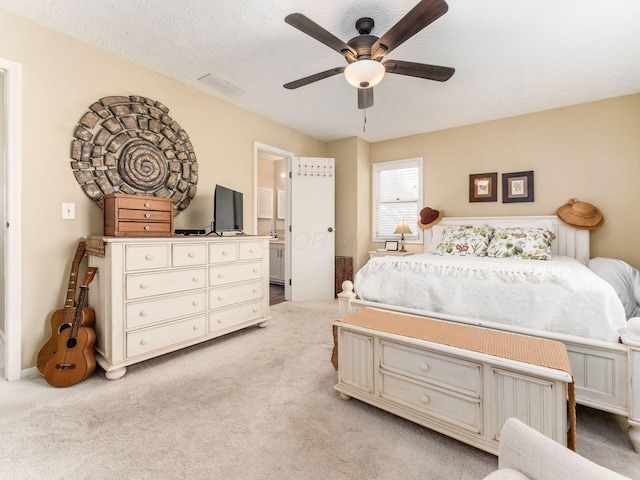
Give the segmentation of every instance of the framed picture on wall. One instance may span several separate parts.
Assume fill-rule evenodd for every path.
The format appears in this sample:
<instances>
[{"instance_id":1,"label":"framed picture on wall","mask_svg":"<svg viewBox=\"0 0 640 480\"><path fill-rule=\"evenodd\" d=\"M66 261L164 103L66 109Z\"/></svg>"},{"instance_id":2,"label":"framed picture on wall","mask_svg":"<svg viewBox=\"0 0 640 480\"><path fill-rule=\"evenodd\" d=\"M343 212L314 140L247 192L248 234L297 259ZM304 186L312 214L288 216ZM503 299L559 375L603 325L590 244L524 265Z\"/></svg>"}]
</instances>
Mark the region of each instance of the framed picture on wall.
<instances>
[{"instance_id":1,"label":"framed picture on wall","mask_svg":"<svg viewBox=\"0 0 640 480\"><path fill-rule=\"evenodd\" d=\"M497 172L492 173L474 174L469 175L469 202L493 202L497 201Z\"/></svg>"},{"instance_id":2,"label":"framed picture on wall","mask_svg":"<svg viewBox=\"0 0 640 480\"><path fill-rule=\"evenodd\" d=\"M502 203L528 202L534 202L534 194L533 171L526 171L524 172L518 172L502 174Z\"/></svg>"}]
</instances>

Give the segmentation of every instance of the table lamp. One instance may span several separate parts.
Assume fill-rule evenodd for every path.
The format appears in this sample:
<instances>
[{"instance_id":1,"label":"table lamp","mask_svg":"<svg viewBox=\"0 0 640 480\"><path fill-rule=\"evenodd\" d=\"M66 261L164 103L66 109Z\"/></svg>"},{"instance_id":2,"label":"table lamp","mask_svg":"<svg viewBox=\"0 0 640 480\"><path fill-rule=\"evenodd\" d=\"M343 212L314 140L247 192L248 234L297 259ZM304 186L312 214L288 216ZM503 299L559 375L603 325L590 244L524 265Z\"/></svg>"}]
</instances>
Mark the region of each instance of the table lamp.
<instances>
[{"instance_id":1,"label":"table lamp","mask_svg":"<svg viewBox=\"0 0 640 480\"><path fill-rule=\"evenodd\" d=\"M400 242L401 247L399 251L400 252L406 252L405 247L405 240L404 235L405 233L409 234L413 233L409 227L409 226L406 220L400 220L394 232L392 233L396 234L400 233L401 235L401 244Z\"/></svg>"}]
</instances>

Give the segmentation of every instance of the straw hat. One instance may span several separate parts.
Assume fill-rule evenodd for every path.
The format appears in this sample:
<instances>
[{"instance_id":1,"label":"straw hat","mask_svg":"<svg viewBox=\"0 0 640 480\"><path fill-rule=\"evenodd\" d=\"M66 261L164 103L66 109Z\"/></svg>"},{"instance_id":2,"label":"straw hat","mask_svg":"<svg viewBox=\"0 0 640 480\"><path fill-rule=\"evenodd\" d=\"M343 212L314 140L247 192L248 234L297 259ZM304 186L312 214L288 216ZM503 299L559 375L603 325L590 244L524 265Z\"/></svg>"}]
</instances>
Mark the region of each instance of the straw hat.
<instances>
[{"instance_id":1,"label":"straw hat","mask_svg":"<svg viewBox=\"0 0 640 480\"><path fill-rule=\"evenodd\" d=\"M420 219L418 222L418 226L422 229L426 229L430 228L439 222L443 217L445 211L440 211L425 207L420 212Z\"/></svg>"},{"instance_id":2,"label":"straw hat","mask_svg":"<svg viewBox=\"0 0 640 480\"><path fill-rule=\"evenodd\" d=\"M582 229L593 230L600 227L604 222L604 218L601 212L592 204L585 202L578 201L576 198L571 199L557 210L557 214L560 219L569 225Z\"/></svg>"}]
</instances>

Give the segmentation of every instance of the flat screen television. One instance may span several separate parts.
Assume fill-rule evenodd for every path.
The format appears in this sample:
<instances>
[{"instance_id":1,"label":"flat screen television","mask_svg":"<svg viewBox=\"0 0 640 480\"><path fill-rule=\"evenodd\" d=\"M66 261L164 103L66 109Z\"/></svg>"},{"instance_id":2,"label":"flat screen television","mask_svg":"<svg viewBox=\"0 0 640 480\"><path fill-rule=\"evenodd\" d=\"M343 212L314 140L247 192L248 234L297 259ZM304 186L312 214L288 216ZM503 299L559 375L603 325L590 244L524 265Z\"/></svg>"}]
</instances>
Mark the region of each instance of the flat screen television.
<instances>
[{"instance_id":1,"label":"flat screen television","mask_svg":"<svg viewBox=\"0 0 640 480\"><path fill-rule=\"evenodd\" d=\"M220 185L216 185L214 195L214 207L213 230L217 235L234 234L243 234L243 195L242 193Z\"/></svg>"}]
</instances>

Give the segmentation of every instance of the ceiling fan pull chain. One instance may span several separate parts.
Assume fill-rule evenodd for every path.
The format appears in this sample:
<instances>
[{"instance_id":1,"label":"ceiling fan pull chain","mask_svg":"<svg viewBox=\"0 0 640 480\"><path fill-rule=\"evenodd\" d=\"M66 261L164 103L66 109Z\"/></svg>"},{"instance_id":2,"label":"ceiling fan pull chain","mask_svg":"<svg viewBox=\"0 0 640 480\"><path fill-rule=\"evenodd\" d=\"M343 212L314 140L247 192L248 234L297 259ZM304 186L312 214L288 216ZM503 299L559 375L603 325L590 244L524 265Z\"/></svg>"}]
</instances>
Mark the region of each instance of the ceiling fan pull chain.
<instances>
[{"instance_id":1,"label":"ceiling fan pull chain","mask_svg":"<svg viewBox=\"0 0 640 480\"><path fill-rule=\"evenodd\" d=\"M364 118L363 125L363 133L366 132L366 126L367 120L366 113L366 109L363 109L363 114Z\"/></svg>"}]
</instances>

